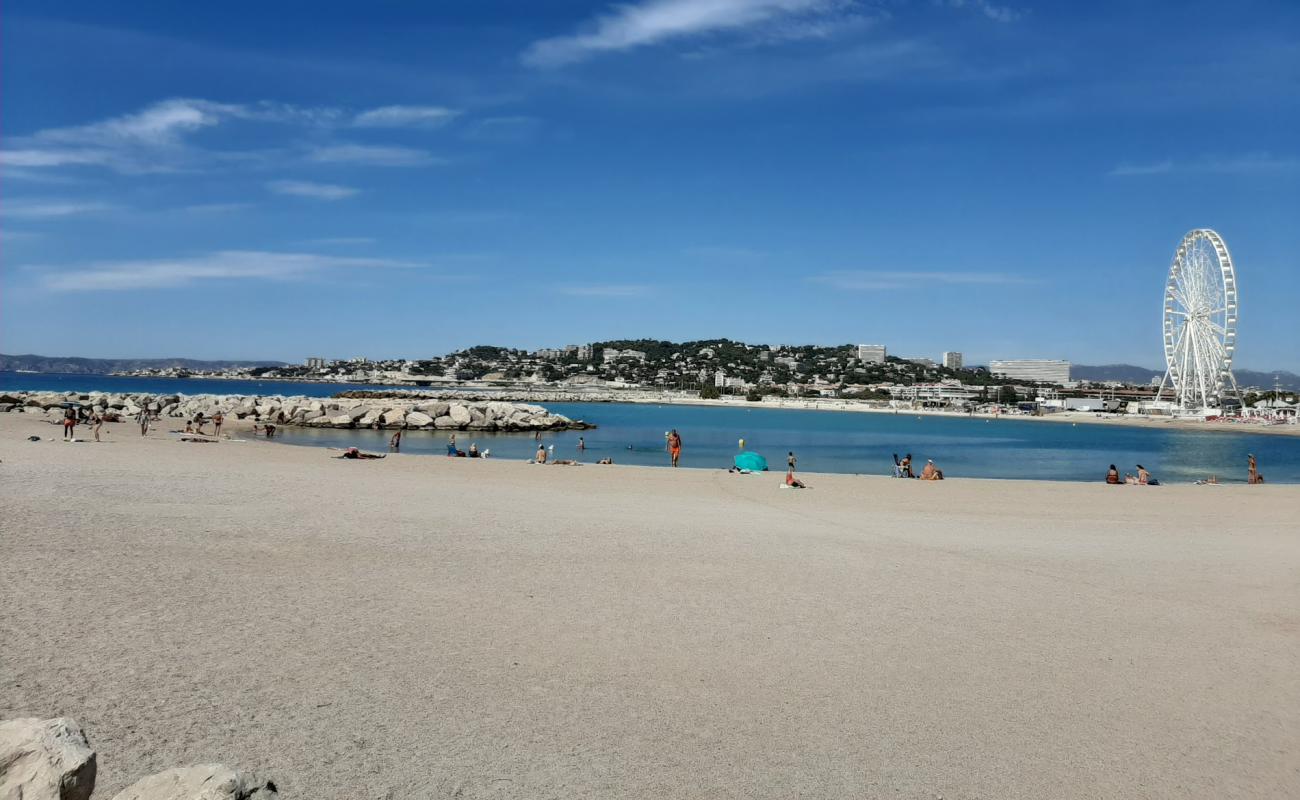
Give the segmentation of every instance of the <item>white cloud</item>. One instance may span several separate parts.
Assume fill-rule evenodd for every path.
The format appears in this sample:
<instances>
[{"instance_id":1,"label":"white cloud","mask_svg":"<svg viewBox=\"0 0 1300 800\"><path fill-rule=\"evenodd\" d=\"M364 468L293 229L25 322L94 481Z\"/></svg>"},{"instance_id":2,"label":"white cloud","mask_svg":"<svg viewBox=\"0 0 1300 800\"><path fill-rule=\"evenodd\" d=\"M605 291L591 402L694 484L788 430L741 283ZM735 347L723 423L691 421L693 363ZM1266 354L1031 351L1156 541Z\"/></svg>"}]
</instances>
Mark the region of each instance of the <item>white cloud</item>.
<instances>
[{"instance_id":1,"label":"white cloud","mask_svg":"<svg viewBox=\"0 0 1300 800\"><path fill-rule=\"evenodd\" d=\"M994 285L1027 284L1033 282L1021 277L1002 273L970 272L883 271L867 270L836 270L813 276L808 280L838 289L856 291L908 289L925 288L936 285Z\"/></svg>"},{"instance_id":2,"label":"white cloud","mask_svg":"<svg viewBox=\"0 0 1300 800\"><path fill-rule=\"evenodd\" d=\"M1300 157L1290 156L1275 156L1265 153L1257 153L1230 157L1205 157L1195 161L1177 162L1170 160L1144 164L1121 164L1110 171L1110 176L1142 176L1175 173L1260 174L1274 174L1300 170Z\"/></svg>"},{"instance_id":3,"label":"white cloud","mask_svg":"<svg viewBox=\"0 0 1300 800\"><path fill-rule=\"evenodd\" d=\"M445 163L445 159L439 159L420 149L396 146L349 144L339 144L319 147L309 153L309 160L322 163L345 163L378 166L425 166Z\"/></svg>"},{"instance_id":4,"label":"white cloud","mask_svg":"<svg viewBox=\"0 0 1300 800\"><path fill-rule=\"evenodd\" d=\"M60 271L43 268L42 286L53 291L115 291L181 287L208 280L243 280L300 281L331 271L366 270L388 268L416 268L423 264L386 259L327 256L315 254L256 251L218 251L210 254L173 259L114 261L93 263L82 268Z\"/></svg>"},{"instance_id":5,"label":"white cloud","mask_svg":"<svg viewBox=\"0 0 1300 800\"><path fill-rule=\"evenodd\" d=\"M650 293L651 288L644 285L620 284L611 284L609 285L588 285L561 287L557 290L562 294L584 297L602 297L613 298L636 297Z\"/></svg>"},{"instance_id":6,"label":"white cloud","mask_svg":"<svg viewBox=\"0 0 1300 800\"><path fill-rule=\"evenodd\" d=\"M444 125L459 116L461 111L437 106L391 105L369 110L358 114L353 122L354 126L375 128L384 127L436 127Z\"/></svg>"},{"instance_id":7,"label":"white cloud","mask_svg":"<svg viewBox=\"0 0 1300 800\"><path fill-rule=\"evenodd\" d=\"M306 197L330 201L341 200L355 195L360 191L355 188L338 185L296 180L277 180L266 183L267 190L279 194Z\"/></svg>"},{"instance_id":8,"label":"white cloud","mask_svg":"<svg viewBox=\"0 0 1300 800\"><path fill-rule=\"evenodd\" d=\"M1015 22L1023 16L1022 12L1011 7L998 5L986 0L935 0L936 4L958 9L967 8L977 12L996 22L1005 23Z\"/></svg>"},{"instance_id":9,"label":"white cloud","mask_svg":"<svg viewBox=\"0 0 1300 800\"><path fill-rule=\"evenodd\" d=\"M620 51L677 39L744 29L781 19L816 14L843 8L850 3L845 0L645 0L638 4L620 5L589 23L584 32L540 40L529 46L520 57L524 64L536 67L556 67L584 60L598 53Z\"/></svg>"},{"instance_id":10,"label":"white cloud","mask_svg":"<svg viewBox=\"0 0 1300 800\"><path fill-rule=\"evenodd\" d=\"M113 205L97 202L59 201L9 201L0 206L0 212L5 216L29 219L52 219L115 210Z\"/></svg>"}]
</instances>

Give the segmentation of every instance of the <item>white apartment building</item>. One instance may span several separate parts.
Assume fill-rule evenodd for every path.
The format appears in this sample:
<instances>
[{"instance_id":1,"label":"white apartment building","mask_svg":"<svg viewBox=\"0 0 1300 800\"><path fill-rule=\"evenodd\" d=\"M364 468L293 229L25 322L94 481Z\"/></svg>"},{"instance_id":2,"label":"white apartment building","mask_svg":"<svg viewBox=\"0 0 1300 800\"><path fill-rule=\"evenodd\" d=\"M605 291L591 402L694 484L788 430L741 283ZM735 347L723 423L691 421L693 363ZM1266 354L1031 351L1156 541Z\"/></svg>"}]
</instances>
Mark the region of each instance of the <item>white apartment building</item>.
<instances>
[{"instance_id":1,"label":"white apartment building","mask_svg":"<svg viewBox=\"0 0 1300 800\"><path fill-rule=\"evenodd\" d=\"M602 352L602 356L604 363L610 363L616 361L621 358L631 358L643 362L647 361L647 354L643 351L638 351L630 349L624 350L619 350L615 348L605 348Z\"/></svg>"},{"instance_id":2,"label":"white apartment building","mask_svg":"<svg viewBox=\"0 0 1300 800\"><path fill-rule=\"evenodd\" d=\"M1056 384L1064 384L1070 381L1070 362L1062 360L1019 359L1017 360L993 360L989 362L989 369L992 374L1018 380Z\"/></svg>"},{"instance_id":3,"label":"white apartment building","mask_svg":"<svg viewBox=\"0 0 1300 800\"><path fill-rule=\"evenodd\" d=\"M857 358L866 363L884 363L886 360L886 347L883 345L875 345L859 344L857 347Z\"/></svg>"},{"instance_id":4,"label":"white apartment building","mask_svg":"<svg viewBox=\"0 0 1300 800\"><path fill-rule=\"evenodd\" d=\"M961 352L947 351L942 354L942 363L945 368L950 369L960 369L963 365L963 356Z\"/></svg>"}]
</instances>

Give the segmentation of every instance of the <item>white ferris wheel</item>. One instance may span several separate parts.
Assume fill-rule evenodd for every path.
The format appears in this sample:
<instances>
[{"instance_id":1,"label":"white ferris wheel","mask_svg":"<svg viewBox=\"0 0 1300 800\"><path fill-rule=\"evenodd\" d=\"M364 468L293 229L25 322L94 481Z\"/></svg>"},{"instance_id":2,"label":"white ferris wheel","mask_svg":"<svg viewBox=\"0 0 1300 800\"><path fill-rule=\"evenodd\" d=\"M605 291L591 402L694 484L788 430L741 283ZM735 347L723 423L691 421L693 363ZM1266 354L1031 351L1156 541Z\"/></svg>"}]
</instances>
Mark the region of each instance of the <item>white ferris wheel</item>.
<instances>
[{"instance_id":1,"label":"white ferris wheel","mask_svg":"<svg viewBox=\"0 0 1300 800\"><path fill-rule=\"evenodd\" d=\"M1175 254L1170 269L1164 297L1163 334L1167 370L1156 397L1163 395L1166 383L1171 387L1176 405L1184 410L1205 409L1221 406L1228 389L1239 398L1239 391L1231 367L1235 349L1238 314L1238 293L1234 267L1225 242L1214 230L1197 229L1185 234Z\"/></svg>"}]
</instances>

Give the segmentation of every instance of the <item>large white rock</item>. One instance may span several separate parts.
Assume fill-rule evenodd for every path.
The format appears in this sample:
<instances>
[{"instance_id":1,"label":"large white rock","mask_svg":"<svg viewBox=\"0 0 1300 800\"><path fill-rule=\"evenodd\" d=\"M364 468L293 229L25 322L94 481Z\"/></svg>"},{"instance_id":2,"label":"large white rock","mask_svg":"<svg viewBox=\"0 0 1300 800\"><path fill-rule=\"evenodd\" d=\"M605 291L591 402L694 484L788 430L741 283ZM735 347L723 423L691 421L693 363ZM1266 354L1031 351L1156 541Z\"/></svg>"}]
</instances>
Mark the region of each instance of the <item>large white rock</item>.
<instances>
[{"instance_id":1,"label":"large white rock","mask_svg":"<svg viewBox=\"0 0 1300 800\"><path fill-rule=\"evenodd\" d=\"M417 405L416 409L425 413L435 419L439 417L449 415L450 404L446 402L430 402Z\"/></svg>"},{"instance_id":2,"label":"large white rock","mask_svg":"<svg viewBox=\"0 0 1300 800\"><path fill-rule=\"evenodd\" d=\"M434 423L436 428L441 429L452 429L458 426L451 416L441 416L436 418Z\"/></svg>"},{"instance_id":3,"label":"large white rock","mask_svg":"<svg viewBox=\"0 0 1300 800\"><path fill-rule=\"evenodd\" d=\"M449 412L452 421L459 425L466 425L470 423L471 419L471 415L469 409L462 405L451 405Z\"/></svg>"},{"instance_id":4,"label":"large white rock","mask_svg":"<svg viewBox=\"0 0 1300 800\"><path fill-rule=\"evenodd\" d=\"M272 800L278 797L275 785L252 774L235 770L220 764L205 764L171 769L143 778L116 795L113 800Z\"/></svg>"},{"instance_id":5,"label":"large white rock","mask_svg":"<svg viewBox=\"0 0 1300 800\"><path fill-rule=\"evenodd\" d=\"M20 800L89 800L94 787L96 772L96 754L90 747L80 726L70 718L39 719L35 718L20 718L0 723L0 798Z\"/></svg>"},{"instance_id":6,"label":"large white rock","mask_svg":"<svg viewBox=\"0 0 1300 800\"><path fill-rule=\"evenodd\" d=\"M423 412L417 411L413 411L405 416L405 423L408 427L419 428L433 425L434 418Z\"/></svg>"},{"instance_id":7,"label":"large white rock","mask_svg":"<svg viewBox=\"0 0 1300 800\"><path fill-rule=\"evenodd\" d=\"M340 427L351 427L353 423L352 417L346 413L344 414L337 414L329 417L330 422L333 426Z\"/></svg>"}]
</instances>

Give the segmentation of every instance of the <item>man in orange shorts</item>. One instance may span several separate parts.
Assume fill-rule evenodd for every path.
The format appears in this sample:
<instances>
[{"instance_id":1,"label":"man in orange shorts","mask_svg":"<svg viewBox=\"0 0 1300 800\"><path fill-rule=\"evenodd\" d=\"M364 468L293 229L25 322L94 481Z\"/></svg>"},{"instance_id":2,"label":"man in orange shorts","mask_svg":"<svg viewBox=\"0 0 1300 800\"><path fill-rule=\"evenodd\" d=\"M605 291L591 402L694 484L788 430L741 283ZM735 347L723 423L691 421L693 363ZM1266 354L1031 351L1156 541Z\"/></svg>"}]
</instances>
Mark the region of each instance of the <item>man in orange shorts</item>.
<instances>
[{"instance_id":1,"label":"man in orange shorts","mask_svg":"<svg viewBox=\"0 0 1300 800\"><path fill-rule=\"evenodd\" d=\"M671 463L672 467L678 467L682 443L681 438L675 428L670 433L668 439L669 450L671 457Z\"/></svg>"}]
</instances>

